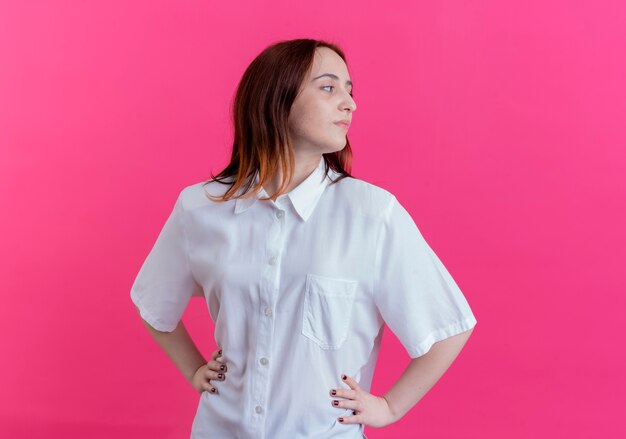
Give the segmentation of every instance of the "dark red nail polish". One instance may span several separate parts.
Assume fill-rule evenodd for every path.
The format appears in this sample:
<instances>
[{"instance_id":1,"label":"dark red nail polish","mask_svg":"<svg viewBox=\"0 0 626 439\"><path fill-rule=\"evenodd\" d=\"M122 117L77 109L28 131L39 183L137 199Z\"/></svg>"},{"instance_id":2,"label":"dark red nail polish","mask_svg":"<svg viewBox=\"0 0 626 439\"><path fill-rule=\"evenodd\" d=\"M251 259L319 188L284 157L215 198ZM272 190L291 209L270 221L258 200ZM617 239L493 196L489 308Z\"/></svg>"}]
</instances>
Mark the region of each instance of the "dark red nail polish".
<instances>
[{"instance_id":1,"label":"dark red nail polish","mask_svg":"<svg viewBox=\"0 0 626 439\"><path fill-rule=\"evenodd\" d=\"M215 393L216 389L215 391L215 388L212 388L211 391L213 393Z\"/></svg>"},{"instance_id":2,"label":"dark red nail polish","mask_svg":"<svg viewBox=\"0 0 626 439\"><path fill-rule=\"evenodd\" d=\"M336 391L334 390L332 390L331 393L334 397L336 395Z\"/></svg>"},{"instance_id":3,"label":"dark red nail polish","mask_svg":"<svg viewBox=\"0 0 626 439\"><path fill-rule=\"evenodd\" d=\"M342 375L342 379L345 380L347 379L347 376L346 375Z\"/></svg>"},{"instance_id":4,"label":"dark red nail polish","mask_svg":"<svg viewBox=\"0 0 626 439\"><path fill-rule=\"evenodd\" d=\"M223 374L219 373L221 374L218 374L218 378L221 379L223 378Z\"/></svg>"},{"instance_id":5,"label":"dark red nail polish","mask_svg":"<svg viewBox=\"0 0 626 439\"><path fill-rule=\"evenodd\" d=\"M220 356L222 354L222 350L220 348L219 352Z\"/></svg>"},{"instance_id":6,"label":"dark red nail polish","mask_svg":"<svg viewBox=\"0 0 626 439\"><path fill-rule=\"evenodd\" d=\"M343 418L338 418L339 422L343 423Z\"/></svg>"},{"instance_id":7,"label":"dark red nail polish","mask_svg":"<svg viewBox=\"0 0 626 439\"><path fill-rule=\"evenodd\" d=\"M338 406L339 403L336 399L334 402L333 400L333 405L336 406Z\"/></svg>"},{"instance_id":8,"label":"dark red nail polish","mask_svg":"<svg viewBox=\"0 0 626 439\"><path fill-rule=\"evenodd\" d=\"M223 365L221 365L220 368L220 370L224 371L225 370L225 366Z\"/></svg>"}]
</instances>

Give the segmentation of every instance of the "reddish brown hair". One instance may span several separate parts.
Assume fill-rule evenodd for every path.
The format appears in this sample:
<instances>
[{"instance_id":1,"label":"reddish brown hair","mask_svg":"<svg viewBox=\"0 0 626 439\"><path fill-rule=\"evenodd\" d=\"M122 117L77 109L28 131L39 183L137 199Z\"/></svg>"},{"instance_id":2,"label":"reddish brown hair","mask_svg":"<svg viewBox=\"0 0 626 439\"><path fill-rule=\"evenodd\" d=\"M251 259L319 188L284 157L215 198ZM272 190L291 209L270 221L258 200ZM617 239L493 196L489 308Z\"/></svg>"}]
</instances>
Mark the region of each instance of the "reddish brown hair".
<instances>
[{"instance_id":1,"label":"reddish brown hair","mask_svg":"<svg viewBox=\"0 0 626 439\"><path fill-rule=\"evenodd\" d=\"M282 179L274 198L283 193L291 180L295 163L293 147L290 142L288 131L288 119L292 105L313 64L315 54L317 47L326 47L332 49L346 62L345 54L337 45L323 40L305 39L297 39L277 42L263 50L247 68L237 88L233 110L234 139L230 163L215 177L211 172L211 179L203 184L215 181L232 186L221 196L206 195L215 201L228 201L243 186L242 197L250 193L256 194L280 167L282 174ZM341 175L330 184L351 176L352 153L350 143L346 136L346 145L341 151L323 154L326 174L331 168ZM253 186L253 178L258 171L258 183ZM235 180L223 181L231 177Z\"/></svg>"}]
</instances>

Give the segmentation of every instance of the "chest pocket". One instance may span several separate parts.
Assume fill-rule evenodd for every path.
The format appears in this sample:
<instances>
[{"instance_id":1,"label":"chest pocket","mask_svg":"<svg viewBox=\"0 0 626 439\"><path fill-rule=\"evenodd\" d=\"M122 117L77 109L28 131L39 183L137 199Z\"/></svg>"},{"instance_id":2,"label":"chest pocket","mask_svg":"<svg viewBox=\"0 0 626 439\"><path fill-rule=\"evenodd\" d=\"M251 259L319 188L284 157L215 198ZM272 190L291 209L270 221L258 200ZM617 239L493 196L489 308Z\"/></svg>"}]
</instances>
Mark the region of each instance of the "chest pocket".
<instances>
[{"instance_id":1,"label":"chest pocket","mask_svg":"<svg viewBox=\"0 0 626 439\"><path fill-rule=\"evenodd\" d=\"M306 277L303 312L302 334L319 345L323 349L339 349L347 337L358 281L326 277L308 273Z\"/></svg>"}]
</instances>

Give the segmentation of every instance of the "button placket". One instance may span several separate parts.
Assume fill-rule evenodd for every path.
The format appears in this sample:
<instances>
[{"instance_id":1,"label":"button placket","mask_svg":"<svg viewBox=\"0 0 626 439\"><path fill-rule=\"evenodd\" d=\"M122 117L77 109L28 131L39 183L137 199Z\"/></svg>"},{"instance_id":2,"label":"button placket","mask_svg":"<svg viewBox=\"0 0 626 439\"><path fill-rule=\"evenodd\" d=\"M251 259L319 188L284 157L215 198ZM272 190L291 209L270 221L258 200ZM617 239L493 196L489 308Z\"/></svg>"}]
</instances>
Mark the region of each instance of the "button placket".
<instances>
[{"instance_id":1,"label":"button placket","mask_svg":"<svg viewBox=\"0 0 626 439\"><path fill-rule=\"evenodd\" d=\"M257 365L252 376L252 397L251 404L254 408L252 422L262 432L265 421L265 407L270 384L270 361L272 349L275 320L273 306L276 302L276 298L279 290L280 276L281 256L285 239L285 227L284 222L285 214L283 210L278 209L272 213L273 219L269 226L267 248L267 268L264 272L264 287L261 295L262 303L259 308L261 315L258 321L256 351ZM279 204L285 203L285 198L278 199Z\"/></svg>"}]
</instances>

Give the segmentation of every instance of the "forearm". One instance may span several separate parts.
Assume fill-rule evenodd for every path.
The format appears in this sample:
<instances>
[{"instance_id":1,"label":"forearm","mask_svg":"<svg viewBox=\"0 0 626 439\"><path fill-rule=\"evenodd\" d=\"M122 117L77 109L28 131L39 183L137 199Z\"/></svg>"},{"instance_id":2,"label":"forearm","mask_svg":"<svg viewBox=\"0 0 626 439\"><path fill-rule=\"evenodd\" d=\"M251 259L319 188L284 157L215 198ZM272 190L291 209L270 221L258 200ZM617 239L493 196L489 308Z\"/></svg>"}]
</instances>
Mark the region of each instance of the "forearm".
<instances>
[{"instance_id":1,"label":"forearm","mask_svg":"<svg viewBox=\"0 0 626 439\"><path fill-rule=\"evenodd\" d=\"M384 396L388 404L393 417L393 423L403 417L434 385L449 367L462 349L474 328L467 331L448 338L434 344L426 354L413 359L398 380Z\"/></svg>"},{"instance_id":2,"label":"forearm","mask_svg":"<svg viewBox=\"0 0 626 439\"><path fill-rule=\"evenodd\" d=\"M170 332L159 331L155 329L148 323L142 319L143 323L148 329L154 339L165 352L179 370L190 383L194 373L196 372L198 368L207 362L197 348L181 320L174 331Z\"/></svg>"}]
</instances>

